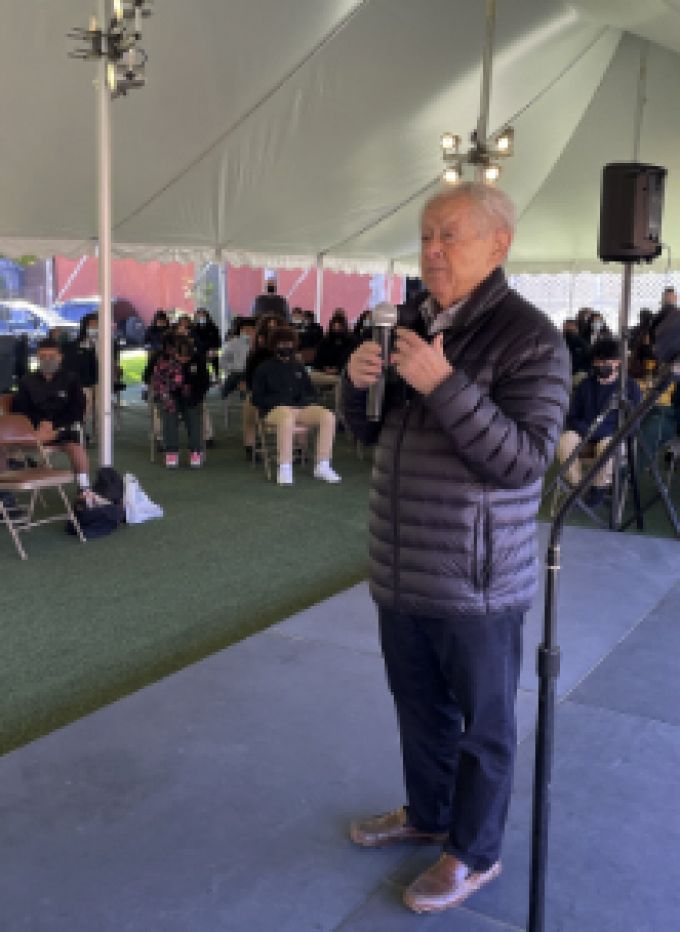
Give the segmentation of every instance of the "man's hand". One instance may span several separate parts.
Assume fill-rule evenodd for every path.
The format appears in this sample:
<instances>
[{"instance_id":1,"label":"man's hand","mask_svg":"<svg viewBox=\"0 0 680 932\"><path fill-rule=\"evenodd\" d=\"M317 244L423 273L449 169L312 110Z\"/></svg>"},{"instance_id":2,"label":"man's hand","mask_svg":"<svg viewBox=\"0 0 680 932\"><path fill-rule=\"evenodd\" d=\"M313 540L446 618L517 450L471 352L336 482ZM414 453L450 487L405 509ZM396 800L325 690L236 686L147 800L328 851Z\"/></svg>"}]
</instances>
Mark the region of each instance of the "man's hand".
<instances>
[{"instance_id":1,"label":"man's hand","mask_svg":"<svg viewBox=\"0 0 680 932\"><path fill-rule=\"evenodd\" d=\"M41 421L37 428L37 436L41 443L48 443L54 440L56 436L56 432L53 423L49 421Z\"/></svg>"},{"instance_id":2,"label":"man's hand","mask_svg":"<svg viewBox=\"0 0 680 932\"><path fill-rule=\"evenodd\" d=\"M428 395L449 377L455 371L444 354L443 343L443 333L436 334L432 344L428 343L412 330L398 327L395 352L392 354L391 361L400 377L422 395Z\"/></svg>"},{"instance_id":3,"label":"man's hand","mask_svg":"<svg viewBox=\"0 0 680 932\"><path fill-rule=\"evenodd\" d=\"M366 341L350 356L347 367L347 373L352 384L358 389L366 389L377 382L382 372L382 358L379 343L372 341Z\"/></svg>"}]
</instances>

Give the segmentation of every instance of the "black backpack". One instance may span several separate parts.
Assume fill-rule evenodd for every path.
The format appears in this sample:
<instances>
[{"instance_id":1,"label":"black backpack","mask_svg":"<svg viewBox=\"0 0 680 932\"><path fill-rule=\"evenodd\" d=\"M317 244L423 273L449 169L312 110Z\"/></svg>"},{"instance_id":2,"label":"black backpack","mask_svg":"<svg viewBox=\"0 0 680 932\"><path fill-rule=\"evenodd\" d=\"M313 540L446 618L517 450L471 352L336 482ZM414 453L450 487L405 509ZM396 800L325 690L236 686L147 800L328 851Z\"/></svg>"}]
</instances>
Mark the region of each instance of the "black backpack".
<instances>
[{"instance_id":1,"label":"black backpack","mask_svg":"<svg viewBox=\"0 0 680 932\"><path fill-rule=\"evenodd\" d=\"M86 539L96 539L107 535L118 528L124 519L124 510L122 504L109 503L110 504L87 507L83 499L79 498L74 502L73 509L76 518ZM74 524L69 520L66 526L67 533L76 535Z\"/></svg>"},{"instance_id":2,"label":"black backpack","mask_svg":"<svg viewBox=\"0 0 680 932\"><path fill-rule=\"evenodd\" d=\"M75 515L80 525L84 535L88 539L94 539L105 536L117 529L125 519L124 500L124 483L119 473L111 467L100 467L92 489L100 496L107 499L109 503L88 508L82 499L77 499L73 507ZM67 521L67 530L71 535L76 533L71 521Z\"/></svg>"},{"instance_id":3,"label":"black backpack","mask_svg":"<svg viewBox=\"0 0 680 932\"><path fill-rule=\"evenodd\" d=\"M124 483L122 478L118 472L112 467L101 467L98 471L96 479L93 485L93 491L98 495L117 505L122 505L124 498Z\"/></svg>"}]
</instances>

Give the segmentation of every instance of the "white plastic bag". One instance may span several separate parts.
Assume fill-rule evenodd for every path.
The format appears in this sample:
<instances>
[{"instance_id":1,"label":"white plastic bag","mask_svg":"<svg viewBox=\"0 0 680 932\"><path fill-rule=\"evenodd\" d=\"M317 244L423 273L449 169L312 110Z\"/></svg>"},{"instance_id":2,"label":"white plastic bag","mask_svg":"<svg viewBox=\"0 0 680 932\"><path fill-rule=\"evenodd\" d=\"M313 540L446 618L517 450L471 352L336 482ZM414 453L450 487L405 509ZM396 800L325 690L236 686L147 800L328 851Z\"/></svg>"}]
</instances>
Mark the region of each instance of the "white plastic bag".
<instances>
[{"instance_id":1,"label":"white plastic bag","mask_svg":"<svg viewBox=\"0 0 680 932\"><path fill-rule=\"evenodd\" d=\"M151 519L163 517L164 513L162 507L152 501L144 491L136 477L127 472L124 476L124 504L127 524L139 524Z\"/></svg>"}]
</instances>

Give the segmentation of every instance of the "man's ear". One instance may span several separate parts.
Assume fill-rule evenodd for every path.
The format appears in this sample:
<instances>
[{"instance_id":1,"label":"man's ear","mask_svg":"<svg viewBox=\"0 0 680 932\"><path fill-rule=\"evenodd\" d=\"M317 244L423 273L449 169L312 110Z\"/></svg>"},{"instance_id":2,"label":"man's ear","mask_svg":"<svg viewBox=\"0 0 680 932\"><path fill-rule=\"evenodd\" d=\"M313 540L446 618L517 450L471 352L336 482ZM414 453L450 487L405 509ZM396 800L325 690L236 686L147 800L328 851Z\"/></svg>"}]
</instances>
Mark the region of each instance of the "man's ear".
<instances>
[{"instance_id":1,"label":"man's ear","mask_svg":"<svg viewBox=\"0 0 680 932\"><path fill-rule=\"evenodd\" d=\"M504 227L498 227L494 232L493 253L493 257L499 265L504 263L510 248L512 241L512 236L511 231Z\"/></svg>"}]
</instances>

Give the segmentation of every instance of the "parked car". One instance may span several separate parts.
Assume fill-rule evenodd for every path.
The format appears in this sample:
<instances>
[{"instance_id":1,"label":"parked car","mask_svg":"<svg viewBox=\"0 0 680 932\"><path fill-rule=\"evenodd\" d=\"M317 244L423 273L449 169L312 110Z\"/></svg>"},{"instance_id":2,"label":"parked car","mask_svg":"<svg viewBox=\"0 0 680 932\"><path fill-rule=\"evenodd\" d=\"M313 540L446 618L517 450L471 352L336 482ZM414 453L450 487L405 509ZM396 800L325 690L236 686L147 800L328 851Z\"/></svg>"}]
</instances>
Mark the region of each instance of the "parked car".
<instances>
[{"instance_id":1,"label":"parked car","mask_svg":"<svg viewBox=\"0 0 680 932\"><path fill-rule=\"evenodd\" d=\"M86 314L93 313L97 313L99 309L100 300L98 296L91 296L93 297L77 298L54 303L54 311L67 320L79 324L82 319Z\"/></svg>"},{"instance_id":2,"label":"parked car","mask_svg":"<svg viewBox=\"0 0 680 932\"><path fill-rule=\"evenodd\" d=\"M38 342L47 336L50 330L57 329L74 339L78 332L78 324L65 319L57 313L24 300L13 299L11 300L0 300L0 334L7 334L17 336L27 336L29 351L34 352Z\"/></svg>"},{"instance_id":3,"label":"parked car","mask_svg":"<svg viewBox=\"0 0 680 932\"><path fill-rule=\"evenodd\" d=\"M116 326L116 335L122 344L139 345L143 344L146 326L138 315L134 305L126 299L115 297L112 301L112 312L113 320ZM100 300L98 296L77 298L55 303L54 308L62 317L79 324L85 315L99 312Z\"/></svg>"}]
</instances>

